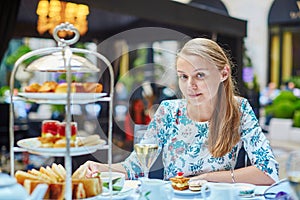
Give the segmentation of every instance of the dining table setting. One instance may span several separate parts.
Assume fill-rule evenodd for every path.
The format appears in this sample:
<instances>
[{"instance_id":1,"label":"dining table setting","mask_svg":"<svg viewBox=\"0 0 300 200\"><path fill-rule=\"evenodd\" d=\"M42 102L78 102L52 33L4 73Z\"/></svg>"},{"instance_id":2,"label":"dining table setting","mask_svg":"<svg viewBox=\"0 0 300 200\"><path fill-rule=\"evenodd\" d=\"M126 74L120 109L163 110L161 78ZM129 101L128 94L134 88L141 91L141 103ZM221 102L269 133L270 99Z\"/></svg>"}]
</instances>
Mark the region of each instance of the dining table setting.
<instances>
[{"instance_id":1,"label":"dining table setting","mask_svg":"<svg viewBox=\"0 0 300 200\"><path fill-rule=\"evenodd\" d=\"M262 186L243 183L207 183L202 186L200 191L183 190L181 191L173 189L171 185L170 181L165 181L158 179L148 179L143 178L136 180L125 180L123 188L120 192L116 193L112 196L103 194L90 199L93 200L104 200L108 199L119 200L123 199L126 200L154 200L162 198L168 200L183 200L187 199L210 200L272 200L296 200L298 199L295 194L290 185L287 179L283 179L275 183L270 186Z\"/></svg>"}]
</instances>

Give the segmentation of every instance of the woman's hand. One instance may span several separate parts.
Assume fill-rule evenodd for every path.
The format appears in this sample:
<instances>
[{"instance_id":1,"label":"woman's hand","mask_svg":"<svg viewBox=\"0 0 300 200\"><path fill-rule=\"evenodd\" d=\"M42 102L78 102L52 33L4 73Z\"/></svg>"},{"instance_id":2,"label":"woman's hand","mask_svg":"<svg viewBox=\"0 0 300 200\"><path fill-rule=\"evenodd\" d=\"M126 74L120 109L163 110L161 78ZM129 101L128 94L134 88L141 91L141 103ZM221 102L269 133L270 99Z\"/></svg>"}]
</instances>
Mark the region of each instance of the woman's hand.
<instances>
[{"instance_id":1,"label":"woman's hand","mask_svg":"<svg viewBox=\"0 0 300 200\"><path fill-rule=\"evenodd\" d=\"M84 165L86 168L86 177L89 178L93 177L97 174L101 172L106 171L108 170L106 166L104 165L106 164L102 164L97 162L91 161L87 161Z\"/></svg>"},{"instance_id":2,"label":"woman's hand","mask_svg":"<svg viewBox=\"0 0 300 200\"><path fill-rule=\"evenodd\" d=\"M269 176L256 167L254 166L250 166L238 169L237 169L231 172L230 170L226 171L218 171L206 173L199 175L190 178L190 181L196 181L202 179L202 180L206 180L210 182L222 182L233 183L231 182L248 183L258 185L270 185L274 183L275 181ZM232 176L234 176L234 179L232 179Z\"/></svg>"},{"instance_id":3,"label":"woman's hand","mask_svg":"<svg viewBox=\"0 0 300 200\"><path fill-rule=\"evenodd\" d=\"M98 175L100 173L105 171L109 171L109 169L108 164L104 164L97 162L92 161L88 161L78 168L78 170L81 168L85 170L85 176L88 178L94 177ZM128 178L127 175L125 168L120 164L122 163L115 163L114 165L113 163L111 167L112 171L124 173L126 178Z\"/></svg>"}]
</instances>

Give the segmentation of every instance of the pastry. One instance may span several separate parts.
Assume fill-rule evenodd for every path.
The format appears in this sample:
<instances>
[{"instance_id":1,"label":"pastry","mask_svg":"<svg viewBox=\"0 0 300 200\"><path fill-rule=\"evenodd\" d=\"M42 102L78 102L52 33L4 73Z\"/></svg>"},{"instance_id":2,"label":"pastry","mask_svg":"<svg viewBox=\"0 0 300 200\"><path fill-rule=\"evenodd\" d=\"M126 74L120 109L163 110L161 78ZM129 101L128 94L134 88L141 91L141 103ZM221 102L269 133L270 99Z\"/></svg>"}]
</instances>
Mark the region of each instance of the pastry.
<instances>
[{"instance_id":1,"label":"pastry","mask_svg":"<svg viewBox=\"0 0 300 200\"><path fill-rule=\"evenodd\" d=\"M86 92L85 91L83 85L83 83L74 82L70 85L75 88L75 92L80 93Z\"/></svg>"},{"instance_id":2,"label":"pastry","mask_svg":"<svg viewBox=\"0 0 300 200\"><path fill-rule=\"evenodd\" d=\"M102 92L103 88L102 84L98 83L88 82L84 83L83 82L84 91L88 93L98 93Z\"/></svg>"},{"instance_id":3,"label":"pastry","mask_svg":"<svg viewBox=\"0 0 300 200\"><path fill-rule=\"evenodd\" d=\"M58 84L55 90L55 93L67 93L68 84L66 83L61 83L59 84ZM71 93L72 93L76 92L76 88L74 84L71 84Z\"/></svg>"},{"instance_id":4,"label":"pastry","mask_svg":"<svg viewBox=\"0 0 300 200\"><path fill-rule=\"evenodd\" d=\"M57 82L53 81L46 81L41 85L37 83L33 83L25 87L25 92L38 93L36 92L45 93L49 92L62 93L67 93L68 84L66 82L60 83L58 84ZM80 82L72 82L70 86L71 88L71 93L101 93L103 90L103 85L99 83L89 82L82 83Z\"/></svg>"},{"instance_id":5,"label":"pastry","mask_svg":"<svg viewBox=\"0 0 300 200\"><path fill-rule=\"evenodd\" d=\"M85 89L83 83L73 82L73 84L72 82L70 86L71 88L71 93L81 93L85 92ZM55 90L55 93L67 93L68 84L66 83L61 83L59 84L58 84Z\"/></svg>"},{"instance_id":6,"label":"pastry","mask_svg":"<svg viewBox=\"0 0 300 200\"><path fill-rule=\"evenodd\" d=\"M41 87L41 85L37 83L34 83L30 84L31 85L25 87L25 92L29 92L33 93L38 92Z\"/></svg>"},{"instance_id":7,"label":"pastry","mask_svg":"<svg viewBox=\"0 0 300 200\"><path fill-rule=\"evenodd\" d=\"M62 139L60 139L56 141L53 145L54 148L62 148L66 147L66 139L64 138ZM75 142L71 140L70 141L70 147L75 147Z\"/></svg>"},{"instance_id":8,"label":"pastry","mask_svg":"<svg viewBox=\"0 0 300 200\"><path fill-rule=\"evenodd\" d=\"M59 123L57 130L58 137L63 138L67 137L66 136L66 122L63 122ZM72 127L70 127L71 131L70 129L71 133L71 141L75 141L76 140L77 130L77 123L75 122L71 122L70 126Z\"/></svg>"},{"instance_id":9,"label":"pastry","mask_svg":"<svg viewBox=\"0 0 300 200\"><path fill-rule=\"evenodd\" d=\"M205 180L196 180L194 181L189 181L189 190L196 192L196 191L200 191L202 186L206 183L208 182Z\"/></svg>"},{"instance_id":10,"label":"pastry","mask_svg":"<svg viewBox=\"0 0 300 200\"><path fill-rule=\"evenodd\" d=\"M177 176L170 178L171 183L173 188L176 190L187 190L189 187L189 183L188 185L189 178L187 178L183 176L183 172L179 172L178 171Z\"/></svg>"},{"instance_id":11,"label":"pastry","mask_svg":"<svg viewBox=\"0 0 300 200\"><path fill-rule=\"evenodd\" d=\"M42 131L41 135L43 138L52 137L56 136L57 134L57 130L60 122L56 120L43 120L42 125Z\"/></svg>"},{"instance_id":12,"label":"pastry","mask_svg":"<svg viewBox=\"0 0 300 200\"><path fill-rule=\"evenodd\" d=\"M42 130L41 137L38 137L38 139L41 143L40 147L47 148L55 147L56 148L66 147L66 137L65 133L66 127L66 122L60 122L56 120L44 120L42 124ZM72 147L76 147L75 143L77 134L77 123L75 122L71 122L71 135L70 146Z\"/></svg>"},{"instance_id":13,"label":"pastry","mask_svg":"<svg viewBox=\"0 0 300 200\"><path fill-rule=\"evenodd\" d=\"M45 81L39 89L38 92L43 92L41 93L50 92L54 92L58 84L54 81L46 81L46 83Z\"/></svg>"}]
</instances>

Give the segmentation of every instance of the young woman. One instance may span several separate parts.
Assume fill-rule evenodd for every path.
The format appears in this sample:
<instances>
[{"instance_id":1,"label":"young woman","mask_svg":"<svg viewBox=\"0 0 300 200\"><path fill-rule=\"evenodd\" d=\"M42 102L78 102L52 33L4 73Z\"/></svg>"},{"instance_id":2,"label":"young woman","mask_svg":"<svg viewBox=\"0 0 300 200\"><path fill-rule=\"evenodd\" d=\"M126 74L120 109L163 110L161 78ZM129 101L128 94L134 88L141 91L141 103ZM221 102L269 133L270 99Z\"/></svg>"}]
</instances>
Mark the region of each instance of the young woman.
<instances>
[{"instance_id":1,"label":"young woman","mask_svg":"<svg viewBox=\"0 0 300 200\"><path fill-rule=\"evenodd\" d=\"M231 63L222 48L214 41L202 38L196 38L187 42L179 53L177 59L177 70L179 87L185 99L169 100L163 101L160 105L150 123L145 137L157 136L159 140L159 149L162 153L165 180L176 175L178 171L184 172L184 176L190 176L192 181L200 179L215 182L240 182L261 185L270 185L278 180L278 164L274 157L269 142L264 135L249 103L246 99L236 96L234 85L231 74ZM134 151L123 163L113 164L113 170L125 172L129 179L136 179L141 171L136 155ZM237 155L243 143L252 165L234 170L237 160ZM91 176L95 172L108 170L107 165L94 162L88 160L85 164L87 168L87 176Z\"/></svg>"}]
</instances>

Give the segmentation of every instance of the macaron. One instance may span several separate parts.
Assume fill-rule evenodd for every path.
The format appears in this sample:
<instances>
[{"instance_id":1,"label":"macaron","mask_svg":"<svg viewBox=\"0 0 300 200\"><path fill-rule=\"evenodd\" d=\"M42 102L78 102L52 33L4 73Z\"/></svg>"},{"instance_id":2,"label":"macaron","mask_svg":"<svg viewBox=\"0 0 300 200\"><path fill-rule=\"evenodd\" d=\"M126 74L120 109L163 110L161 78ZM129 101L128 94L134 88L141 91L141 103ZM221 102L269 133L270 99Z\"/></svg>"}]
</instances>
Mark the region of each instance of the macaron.
<instances>
[{"instance_id":1,"label":"macaron","mask_svg":"<svg viewBox=\"0 0 300 200\"><path fill-rule=\"evenodd\" d=\"M193 181L189 181L189 190L193 191L194 192L200 191L202 186L206 183L208 182L205 180L195 180Z\"/></svg>"}]
</instances>

